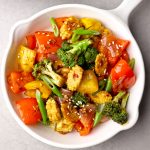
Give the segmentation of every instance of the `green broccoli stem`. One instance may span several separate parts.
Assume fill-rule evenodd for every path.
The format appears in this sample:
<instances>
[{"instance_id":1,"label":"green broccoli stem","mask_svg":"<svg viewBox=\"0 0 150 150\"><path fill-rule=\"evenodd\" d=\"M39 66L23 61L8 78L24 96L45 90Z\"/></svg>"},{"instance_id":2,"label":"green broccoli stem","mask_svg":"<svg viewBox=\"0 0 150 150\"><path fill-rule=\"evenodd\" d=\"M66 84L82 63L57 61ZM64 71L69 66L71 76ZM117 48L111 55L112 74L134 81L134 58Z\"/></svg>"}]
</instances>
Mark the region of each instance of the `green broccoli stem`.
<instances>
[{"instance_id":1,"label":"green broccoli stem","mask_svg":"<svg viewBox=\"0 0 150 150\"><path fill-rule=\"evenodd\" d=\"M48 120L46 109L43 101L41 97L41 94L39 90L36 90L36 97L40 111L42 116L43 124L46 125L47 123L47 118Z\"/></svg>"},{"instance_id":2,"label":"green broccoli stem","mask_svg":"<svg viewBox=\"0 0 150 150\"><path fill-rule=\"evenodd\" d=\"M125 91L121 91L114 97L113 101L115 102L119 102L119 100L123 98L123 96L127 93Z\"/></svg>"},{"instance_id":3,"label":"green broccoli stem","mask_svg":"<svg viewBox=\"0 0 150 150\"><path fill-rule=\"evenodd\" d=\"M112 88L112 82L110 77L108 77L106 85L105 91L110 92L111 92Z\"/></svg>"},{"instance_id":4,"label":"green broccoli stem","mask_svg":"<svg viewBox=\"0 0 150 150\"><path fill-rule=\"evenodd\" d=\"M77 53L79 55L84 52L87 48L88 46L92 44L92 41L89 39L84 39L84 40L77 42L73 44L71 44L71 47L74 47L70 50L66 52L69 53L76 54Z\"/></svg>"},{"instance_id":5,"label":"green broccoli stem","mask_svg":"<svg viewBox=\"0 0 150 150\"><path fill-rule=\"evenodd\" d=\"M51 89L53 93L57 95L58 97L63 98L62 94L61 93L57 87L56 86L55 84L54 86L53 80L47 76L46 75L42 75L41 74L40 79L42 79L47 86Z\"/></svg>"},{"instance_id":6,"label":"green broccoli stem","mask_svg":"<svg viewBox=\"0 0 150 150\"><path fill-rule=\"evenodd\" d=\"M58 37L59 35L59 30L55 21L54 18L50 18L50 21L52 28L53 31L55 36Z\"/></svg>"},{"instance_id":7,"label":"green broccoli stem","mask_svg":"<svg viewBox=\"0 0 150 150\"><path fill-rule=\"evenodd\" d=\"M100 35L100 32L99 32L95 30L87 30L83 28L79 28L73 31L73 32L78 35Z\"/></svg>"},{"instance_id":8,"label":"green broccoli stem","mask_svg":"<svg viewBox=\"0 0 150 150\"><path fill-rule=\"evenodd\" d=\"M122 99L121 106L122 108L126 108L127 102L128 102L129 94L130 93L128 93L124 95Z\"/></svg>"}]
</instances>

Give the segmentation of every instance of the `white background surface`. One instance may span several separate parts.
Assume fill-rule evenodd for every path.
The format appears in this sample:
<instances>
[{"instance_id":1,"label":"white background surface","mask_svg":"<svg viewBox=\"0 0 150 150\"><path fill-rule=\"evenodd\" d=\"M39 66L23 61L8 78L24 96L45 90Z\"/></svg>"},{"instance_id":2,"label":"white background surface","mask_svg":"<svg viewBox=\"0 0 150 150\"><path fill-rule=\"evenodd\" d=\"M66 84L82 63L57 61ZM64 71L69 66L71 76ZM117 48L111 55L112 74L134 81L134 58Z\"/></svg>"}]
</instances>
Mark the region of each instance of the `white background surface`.
<instances>
[{"instance_id":1,"label":"white background surface","mask_svg":"<svg viewBox=\"0 0 150 150\"><path fill-rule=\"evenodd\" d=\"M150 68L149 70L150 64L150 0L142 0L144 1L134 12L130 18L129 24L130 28L142 51L145 63L146 71L146 83L145 90L142 101L140 107L140 114L139 119L136 125L131 129L120 133L111 139L101 144L87 149L90 150L149 150L150 146L150 85ZM0 0L0 60L2 59L5 48L7 46L7 42L9 31L11 27L16 21L27 18L39 11L43 9L54 5L66 3L81 3L86 4L100 8L105 9L110 9L114 8L120 4L122 0ZM60 148L55 148L42 143L34 139L24 131L22 129L15 121L12 117L5 104L2 94L0 90L0 150L49 150L47 149L56 150Z\"/></svg>"}]
</instances>

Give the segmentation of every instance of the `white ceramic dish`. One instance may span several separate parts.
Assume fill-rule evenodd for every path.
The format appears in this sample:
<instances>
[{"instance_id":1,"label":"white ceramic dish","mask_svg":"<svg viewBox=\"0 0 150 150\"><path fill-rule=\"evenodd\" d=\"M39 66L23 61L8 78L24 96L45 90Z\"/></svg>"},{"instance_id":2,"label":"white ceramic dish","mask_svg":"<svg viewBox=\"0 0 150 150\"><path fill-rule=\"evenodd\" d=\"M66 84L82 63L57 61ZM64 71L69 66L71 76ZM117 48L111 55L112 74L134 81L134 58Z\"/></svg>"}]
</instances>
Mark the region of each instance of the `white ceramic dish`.
<instances>
[{"instance_id":1,"label":"white ceramic dish","mask_svg":"<svg viewBox=\"0 0 150 150\"><path fill-rule=\"evenodd\" d=\"M134 7L143 0L124 0L122 4L117 8L113 10L108 11L84 5L76 4L68 4L51 7L44 10L36 14L28 19L20 21L12 28L7 49L3 59L2 70L2 75L1 82L3 95L9 109L11 113L20 126L27 132L35 138L47 144L58 147L65 148L82 148L92 146L98 144L107 140L115 135L119 132L131 128L135 124L138 118L139 112L138 114L139 105L141 100L144 87L145 77L144 66L142 56L140 50L129 29L127 25L128 16ZM127 39L131 41L128 51L130 56L136 59L135 73L137 78L136 83L130 91L131 93L128 104L127 109L129 113L129 122L122 126L117 124L112 121L109 121L103 124L98 126L87 136L82 137L77 133L74 132L66 135L62 135L53 131L49 127L41 126L26 126L20 119L16 111L15 107L14 100L19 99L19 97L11 93L7 86L6 76L13 68L14 70L14 65L13 60L15 60L16 54L16 49L26 35L34 31L46 29L49 25L49 17L73 16L71 15L81 17L88 17L95 18L102 21L107 27L113 30L115 34L124 39Z\"/></svg>"}]
</instances>

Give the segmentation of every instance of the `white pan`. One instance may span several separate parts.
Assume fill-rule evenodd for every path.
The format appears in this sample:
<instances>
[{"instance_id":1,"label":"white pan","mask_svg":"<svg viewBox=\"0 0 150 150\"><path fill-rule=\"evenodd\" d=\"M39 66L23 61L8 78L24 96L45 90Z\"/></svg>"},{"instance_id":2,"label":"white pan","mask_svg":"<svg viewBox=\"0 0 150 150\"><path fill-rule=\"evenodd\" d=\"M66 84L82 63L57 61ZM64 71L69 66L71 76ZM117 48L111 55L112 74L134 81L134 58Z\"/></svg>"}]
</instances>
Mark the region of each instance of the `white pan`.
<instances>
[{"instance_id":1,"label":"white pan","mask_svg":"<svg viewBox=\"0 0 150 150\"><path fill-rule=\"evenodd\" d=\"M1 82L3 95L8 107L10 112L21 127L28 133L38 140L50 145L63 148L67 148L71 149L76 148L82 148L92 146L103 142L107 140L115 135L122 130L126 130L132 127L136 122L138 118L139 114L139 105L142 97L144 86L145 78L145 74L143 61L141 53L139 48L128 27L128 18L131 12L142 0L124 0L122 4L118 8L111 10L104 10L85 5L75 4L67 4L51 7L43 10L28 19L20 21L14 25L10 33L9 43L4 56L2 66ZM137 77L135 85L130 89L130 93L131 93L128 104L127 109L129 113L129 119L128 123L122 126L117 124L112 121L107 122L94 128L92 132L87 136L81 137L78 133L74 132L69 134L63 135L53 131L48 127L42 125L32 126L27 126L22 122L17 113L15 107L14 100L19 99L20 96L17 96L11 93L11 92L7 86L7 82L6 75L14 69L14 61L16 57L16 50L17 46L21 43L24 37L28 34L38 30L43 30L49 27L49 17L59 17L63 16L69 16L88 17L95 18L102 21L106 27L110 28L116 35L124 39L130 40L131 42L130 46L129 46L128 50L130 57L134 57L136 60L135 72Z\"/></svg>"}]
</instances>

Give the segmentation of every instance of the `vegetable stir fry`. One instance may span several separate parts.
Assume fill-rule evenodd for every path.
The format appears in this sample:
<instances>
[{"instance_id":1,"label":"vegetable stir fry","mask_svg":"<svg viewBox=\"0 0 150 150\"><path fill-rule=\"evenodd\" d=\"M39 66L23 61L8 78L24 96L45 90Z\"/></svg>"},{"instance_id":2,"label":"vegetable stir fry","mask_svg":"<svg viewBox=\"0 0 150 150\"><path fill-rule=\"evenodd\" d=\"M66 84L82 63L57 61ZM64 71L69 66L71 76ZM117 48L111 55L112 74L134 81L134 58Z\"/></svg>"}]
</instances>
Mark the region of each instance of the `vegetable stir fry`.
<instances>
[{"instance_id":1,"label":"vegetable stir fry","mask_svg":"<svg viewBox=\"0 0 150 150\"><path fill-rule=\"evenodd\" d=\"M16 105L20 116L23 122L27 125L33 125L41 122L43 125L47 125L56 131L63 134L71 132L75 129L82 136L88 135L96 125L100 127L102 123L111 119L115 122L122 125L128 122L128 113L126 108L128 99L130 94L128 90L134 85L136 78L133 70L135 65L135 58L130 59L127 50L130 41L118 38L111 30L107 28L99 21L92 18L78 18L74 16L69 16L71 17L50 18L50 29L46 31L37 31L34 33L25 37L26 43L19 45L16 51L18 62L18 70L13 70L8 76L8 85L14 94L21 94L23 95L22 99L16 101Z\"/></svg>"}]
</instances>

